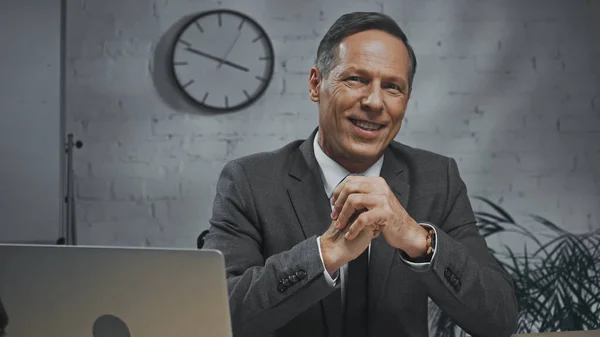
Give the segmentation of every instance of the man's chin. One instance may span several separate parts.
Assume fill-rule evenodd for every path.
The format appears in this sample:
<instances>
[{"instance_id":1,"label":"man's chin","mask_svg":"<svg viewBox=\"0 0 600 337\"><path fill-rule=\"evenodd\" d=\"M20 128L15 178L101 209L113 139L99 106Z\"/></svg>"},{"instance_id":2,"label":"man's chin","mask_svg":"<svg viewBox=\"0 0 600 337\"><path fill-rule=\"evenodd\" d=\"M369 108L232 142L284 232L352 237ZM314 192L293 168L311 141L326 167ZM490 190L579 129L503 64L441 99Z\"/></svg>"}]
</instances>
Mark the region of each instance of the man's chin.
<instances>
[{"instance_id":1,"label":"man's chin","mask_svg":"<svg viewBox=\"0 0 600 337\"><path fill-rule=\"evenodd\" d=\"M367 147L369 148L361 147L357 147L359 148L354 147L354 148L349 149L347 157L348 160L358 162L364 162L375 161L379 159L383 153L383 149L380 147Z\"/></svg>"}]
</instances>

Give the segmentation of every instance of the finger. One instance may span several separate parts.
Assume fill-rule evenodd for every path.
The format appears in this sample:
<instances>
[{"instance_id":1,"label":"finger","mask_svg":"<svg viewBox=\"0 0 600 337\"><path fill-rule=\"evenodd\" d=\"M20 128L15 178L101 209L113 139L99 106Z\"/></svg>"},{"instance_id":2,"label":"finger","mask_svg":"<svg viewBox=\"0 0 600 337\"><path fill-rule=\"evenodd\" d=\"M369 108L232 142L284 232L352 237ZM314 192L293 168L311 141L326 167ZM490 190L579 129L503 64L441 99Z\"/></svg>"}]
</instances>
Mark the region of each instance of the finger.
<instances>
[{"instance_id":1,"label":"finger","mask_svg":"<svg viewBox=\"0 0 600 337\"><path fill-rule=\"evenodd\" d=\"M354 221L350 224L348 230L345 232L344 237L348 240L352 240L368 225L370 214L367 213L369 212L363 212L359 214L358 215Z\"/></svg>"},{"instance_id":2,"label":"finger","mask_svg":"<svg viewBox=\"0 0 600 337\"><path fill-rule=\"evenodd\" d=\"M347 199L338 215L337 220L337 228L342 229L346 227L349 223L351 218L356 211L369 210L375 208L381 201L380 195L372 194L351 194Z\"/></svg>"},{"instance_id":3,"label":"finger","mask_svg":"<svg viewBox=\"0 0 600 337\"><path fill-rule=\"evenodd\" d=\"M332 193L331 202L332 208L332 212L331 216L333 220L336 220L339 215L342 206L343 206L348 195L348 192L346 192L345 185L347 185L349 181L355 178L354 176L347 176L337 185Z\"/></svg>"},{"instance_id":4,"label":"finger","mask_svg":"<svg viewBox=\"0 0 600 337\"><path fill-rule=\"evenodd\" d=\"M332 193L332 199L338 199L340 194L342 190L347 188L350 189L350 193L368 193L375 192L380 193L384 191L388 186L386 180L380 177L366 176L346 176L334 189Z\"/></svg>"},{"instance_id":5,"label":"finger","mask_svg":"<svg viewBox=\"0 0 600 337\"><path fill-rule=\"evenodd\" d=\"M332 192L331 201L332 207L338 198L339 194L343 188L344 185L350 180L354 179L354 176L350 176L348 175L342 179L337 185Z\"/></svg>"},{"instance_id":6,"label":"finger","mask_svg":"<svg viewBox=\"0 0 600 337\"><path fill-rule=\"evenodd\" d=\"M370 193L369 184L364 182L365 177L355 176L348 176L342 183L338 184L334 190L332 196L333 206L341 207L345 202L346 198L353 193Z\"/></svg>"},{"instance_id":7,"label":"finger","mask_svg":"<svg viewBox=\"0 0 600 337\"><path fill-rule=\"evenodd\" d=\"M373 210L371 211L362 212L350 226L348 230L345 234L345 238L349 240L353 240L358 236L361 231L366 230L372 230L375 235L379 230L376 225L379 221L381 217L381 210ZM373 228L365 229L368 227L372 227Z\"/></svg>"},{"instance_id":8,"label":"finger","mask_svg":"<svg viewBox=\"0 0 600 337\"><path fill-rule=\"evenodd\" d=\"M353 179L352 176L347 175L347 176L342 179L334 189L330 200L332 208L332 211L331 216L332 220L336 220L339 214L342 203L341 202L339 207L336 207L336 202L339 202L339 195L347 181Z\"/></svg>"},{"instance_id":9,"label":"finger","mask_svg":"<svg viewBox=\"0 0 600 337\"><path fill-rule=\"evenodd\" d=\"M343 239L344 231L336 228L336 223L338 223L334 220L333 219L327 231L322 235L329 237L327 238L331 238L332 242L336 242L337 241L341 238Z\"/></svg>"},{"instance_id":10,"label":"finger","mask_svg":"<svg viewBox=\"0 0 600 337\"><path fill-rule=\"evenodd\" d=\"M336 228L342 230L348 225L351 217L358 211L363 208L355 208L354 204L355 205L359 205L362 203L357 199L361 199L367 195L361 194L353 194L348 197L346 201L342 206L340 210L336 212L335 209L333 212L337 214L336 223Z\"/></svg>"},{"instance_id":11,"label":"finger","mask_svg":"<svg viewBox=\"0 0 600 337\"><path fill-rule=\"evenodd\" d=\"M385 188L386 187L376 182L380 179L373 177L349 176L340 184L335 188L332 197L332 204L333 208L332 215L334 219L338 216L349 195L358 193L367 194L380 194L385 192Z\"/></svg>"}]
</instances>

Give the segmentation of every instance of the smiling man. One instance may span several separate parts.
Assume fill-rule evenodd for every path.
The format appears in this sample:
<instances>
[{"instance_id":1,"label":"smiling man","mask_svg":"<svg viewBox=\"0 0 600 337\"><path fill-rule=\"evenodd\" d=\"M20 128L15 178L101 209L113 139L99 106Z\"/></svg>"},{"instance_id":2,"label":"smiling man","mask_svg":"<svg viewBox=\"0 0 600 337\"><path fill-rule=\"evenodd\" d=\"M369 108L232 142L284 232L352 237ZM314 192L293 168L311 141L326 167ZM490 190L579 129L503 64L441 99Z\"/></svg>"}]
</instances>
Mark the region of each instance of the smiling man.
<instances>
[{"instance_id":1,"label":"smiling man","mask_svg":"<svg viewBox=\"0 0 600 337\"><path fill-rule=\"evenodd\" d=\"M417 62L406 36L392 19L383 14L358 12L344 15L337 20L322 39L317 52L316 65L310 69L308 88L310 99L317 103L319 115L318 128L305 140L293 142L276 151L256 154L231 161L224 168L219 178L210 229L204 248L221 250L225 256L234 336L428 336L428 297L432 300L468 333L477 336L509 336L515 331L517 311L512 282L489 253L485 240L479 233L467 193L454 159L404 145L394 140L402 125L410 95Z\"/></svg>"}]
</instances>

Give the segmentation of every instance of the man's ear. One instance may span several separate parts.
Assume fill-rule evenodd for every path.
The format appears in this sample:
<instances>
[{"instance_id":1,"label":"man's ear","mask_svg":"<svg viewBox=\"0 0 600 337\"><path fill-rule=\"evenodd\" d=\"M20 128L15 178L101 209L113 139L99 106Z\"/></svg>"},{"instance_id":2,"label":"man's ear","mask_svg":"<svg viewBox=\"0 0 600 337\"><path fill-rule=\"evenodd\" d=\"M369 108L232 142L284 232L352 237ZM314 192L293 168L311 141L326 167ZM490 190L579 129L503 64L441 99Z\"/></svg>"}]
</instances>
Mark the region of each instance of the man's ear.
<instances>
[{"instance_id":1,"label":"man's ear","mask_svg":"<svg viewBox=\"0 0 600 337\"><path fill-rule=\"evenodd\" d=\"M319 102L320 91L322 83L323 77L322 79L322 74L318 68L314 66L310 69L309 76L309 98L314 102Z\"/></svg>"}]
</instances>

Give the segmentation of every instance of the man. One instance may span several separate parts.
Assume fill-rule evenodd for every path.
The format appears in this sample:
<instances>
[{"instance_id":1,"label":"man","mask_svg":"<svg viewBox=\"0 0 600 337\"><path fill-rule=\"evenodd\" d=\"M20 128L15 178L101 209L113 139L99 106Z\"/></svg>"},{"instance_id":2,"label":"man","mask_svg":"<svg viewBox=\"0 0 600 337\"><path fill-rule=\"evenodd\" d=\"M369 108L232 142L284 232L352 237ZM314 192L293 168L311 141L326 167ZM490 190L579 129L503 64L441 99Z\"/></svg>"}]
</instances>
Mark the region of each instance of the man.
<instances>
[{"instance_id":1,"label":"man","mask_svg":"<svg viewBox=\"0 0 600 337\"><path fill-rule=\"evenodd\" d=\"M515 331L517 308L511 281L494 260L477 228L465 185L459 175L456 162L450 158L409 147L393 141L401 126L411 91L417 60L403 32L391 18L379 13L353 13L341 16L325 35L318 48L316 66L310 69L309 96L318 105L319 125L307 140L293 142L276 151L252 155L229 162L221 173L205 248L221 250L225 256L233 329L235 336L428 336L427 301L429 297L465 330L474 336L508 336Z\"/></svg>"}]
</instances>

